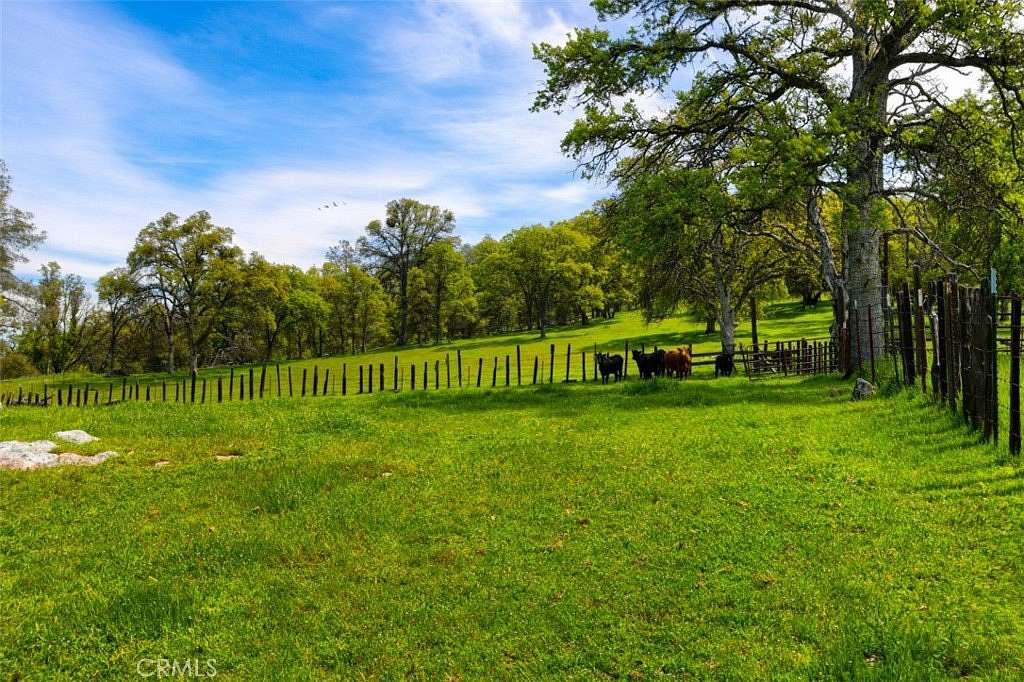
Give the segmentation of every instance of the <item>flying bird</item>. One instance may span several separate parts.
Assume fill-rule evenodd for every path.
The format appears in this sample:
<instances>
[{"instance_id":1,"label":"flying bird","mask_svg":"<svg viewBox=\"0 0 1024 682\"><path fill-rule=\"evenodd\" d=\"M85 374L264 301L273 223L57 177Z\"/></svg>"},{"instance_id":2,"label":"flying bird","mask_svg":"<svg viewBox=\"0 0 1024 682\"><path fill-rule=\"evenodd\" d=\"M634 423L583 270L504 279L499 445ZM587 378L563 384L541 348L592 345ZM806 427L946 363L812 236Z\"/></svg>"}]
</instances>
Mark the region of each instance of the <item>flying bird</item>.
<instances>
[{"instance_id":1,"label":"flying bird","mask_svg":"<svg viewBox=\"0 0 1024 682\"><path fill-rule=\"evenodd\" d=\"M333 201L329 204L325 204L322 206L318 206L318 210L330 209L336 207L347 205L347 202L341 199L340 206L338 201Z\"/></svg>"}]
</instances>

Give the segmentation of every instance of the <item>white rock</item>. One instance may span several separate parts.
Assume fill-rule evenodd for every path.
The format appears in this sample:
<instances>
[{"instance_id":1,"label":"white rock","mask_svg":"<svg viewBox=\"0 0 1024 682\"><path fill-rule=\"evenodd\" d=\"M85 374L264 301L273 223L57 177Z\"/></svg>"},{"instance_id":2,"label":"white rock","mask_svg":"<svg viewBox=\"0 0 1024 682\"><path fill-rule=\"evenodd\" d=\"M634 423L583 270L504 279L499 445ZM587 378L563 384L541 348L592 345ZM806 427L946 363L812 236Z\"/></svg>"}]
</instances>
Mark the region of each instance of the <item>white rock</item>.
<instances>
[{"instance_id":1,"label":"white rock","mask_svg":"<svg viewBox=\"0 0 1024 682\"><path fill-rule=\"evenodd\" d=\"M57 462L57 456L51 452L56 446L52 441L21 442L17 441L5 441L0 443L0 468L19 470L33 469L54 466Z\"/></svg>"},{"instance_id":2,"label":"white rock","mask_svg":"<svg viewBox=\"0 0 1024 682\"><path fill-rule=\"evenodd\" d=\"M59 439L68 442L76 444L80 444L92 442L99 440L98 438L93 436L82 430L70 430L55 433L54 436Z\"/></svg>"},{"instance_id":3,"label":"white rock","mask_svg":"<svg viewBox=\"0 0 1024 682\"><path fill-rule=\"evenodd\" d=\"M111 457L117 456L117 452L108 451L92 456L84 456L73 453L63 453L57 456L58 463L63 464L83 466L95 466L105 461Z\"/></svg>"},{"instance_id":4,"label":"white rock","mask_svg":"<svg viewBox=\"0 0 1024 682\"><path fill-rule=\"evenodd\" d=\"M852 397L853 400L862 400L867 398L874 394L876 388L869 382L862 378L858 378L853 388Z\"/></svg>"},{"instance_id":5,"label":"white rock","mask_svg":"<svg viewBox=\"0 0 1024 682\"><path fill-rule=\"evenodd\" d=\"M0 469L25 470L44 468L60 465L78 465L93 466L101 463L112 457L118 456L116 452L107 451L94 456L84 456L73 453L55 454L51 451L57 447L55 443L48 441L23 442L19 441L5 441L0 443Z\"/></svg>"}]
</instances>

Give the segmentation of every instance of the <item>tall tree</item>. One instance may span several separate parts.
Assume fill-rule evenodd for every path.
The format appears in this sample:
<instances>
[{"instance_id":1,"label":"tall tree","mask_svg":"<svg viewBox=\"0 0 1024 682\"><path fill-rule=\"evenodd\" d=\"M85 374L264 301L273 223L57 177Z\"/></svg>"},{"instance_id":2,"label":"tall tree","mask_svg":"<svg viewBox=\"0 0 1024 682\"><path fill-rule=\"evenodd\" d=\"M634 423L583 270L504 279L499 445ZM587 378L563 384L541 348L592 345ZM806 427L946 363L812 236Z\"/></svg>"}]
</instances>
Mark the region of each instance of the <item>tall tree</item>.
<instances>
[{"instance_id":1,"label":"tall tree","mask_svg":"<svg viewBox=\"0 0 1024 682\"><path fill-rule=\"evenodd\" d=\"M128 268L120 267L100 277L96 288L99 301L106 309L108 341L106 370L111 373L115 368L119 338L127 325L140 314L145 298L145 291L139 280L138 274Z\"/></svg>"},{"instance_id":2,"label":"tall tree","mask_svg":"<svg viewBox=\"0 0 1024 682\"><path fill-rule=\"evenodd\" d=\"M761 220L760 214L747 208L737 194L729 191L727 182L711 170L677 169L638 177L624 185L620 195L607 205L608 219L619 242L636 260L642 273L640 293L641 304L648 318L661 318L681 303L702 302L705 313L710 309L717 315L723 353L734 353L738 315L752 294L769 283L782 277L793 257L769 239L752 235Z\"/></svg>"},{"instance_id":3,"label":"tall tree","mask_svg":"<svg viewBox=\"0 0 1024 682\"><path fill-rule=\"evenodd\" d=\"M470 273L477 293L478 311L481 318L480 322L488 332L507 332L513 329L521 317L525 319L526 315L518 288L500 255L505 247L503 243L488 236L466 250Z\"/></svg>"},{"instance_id":4,"label":"tall tree","mask_svg":"<svg viewBox=\"0 0 1024 682\"><path fill-rule=\"evenodd\" d=\"M434 343L440 343L445 330L444 321L444 311L452 292L454 282L465 273L466 267L464 258L451 240L442 240L431 245L425 249L422 268L431 299L432 330Z\"/></svg>"},{"instance_id":5,"label":"tall tree","mask_svg":"<svg viewBox=\"0 0 1024 682\"><path fill-rule=\"evenodd\" d=\"M37 366L46 373L60 373L73 369L82 363L91 349L98 329L91 318L93 312L84 279L76 275L63 273L61 268L56 262L51 262L41 268L38 283L33 289L35 296L35 308L29 330L22 340Z\"/></svg>"},{"instance_id":6,"label":"tall tree","mask_svg":"<svg viewBox=\"0 0 1024 682\"><path fill-rule=\"evenodd\" d=\"M213 329L219 314L236 294L241 279L242 251L232 243L233 233L231 229L214 225L208 212L199 211L183 221L171 212L144 228L139 234L134 248L129 256L129 265L140 273L152 296L161 304L168 343L168 371L174 371L174 352L173 348L175 324L179 320L184 329L191 371L196 372L198 368L200 351Z\"/></svg>"},{"instance_id":7,"label":"tall tree","mask_svg":"<svg viewBox=\"0 0 1024 682\"><path fill-rule=\"evenodd\" d=\"M6 298L3 294L17 288L18 281L14 274L14 268L17 263L26 262L25 251L34 247L45 240L46 234L35 225L32 214L13 206L10 202L12 191L11 179L5 162L0 158L0 305L4 305Z\"/></svg>"},{"instance_id":8,"label":"tall tree","mask_svg":"<svg viewBox=\"0 0 1024 682\"><path fill-rule=\"evenodd\" d=\"M369 264L387 286L393 287L397 294L396 325L397 345L406 345L408 338L409 310L409 275L412 268L421 266L426 248L435 242L447 239L453 233L455 225L455 215L449 210L405 198L389 202L386 207L386 218L383 222L374 220L366 228L367 234L358 240L359 253Z\"/></svg>"},{"instance_id":9,"label":"tall tree","mask_svg":"<svg viewBox=\"0 0 1024 682\"><path fill-rule=\"evenodd\" d=\"M581 254L585 253L589 245L588 237L566 226L545 227L539 224L515 230L504 237L502 241L503 248L492 255L515 284L519 292L529 319L535 319L541 338L545 338L549 320L549 313L559 293L572 283L583 265L578 259Z\"/></svg>"},{"instance_id":10,"label":"tall tree","mask_svg":"<svg viewBox=\"0 0 1024 682\"><path fill-rule=\"evenodd\" d=\"M536 45L535 54L547 68L547 82L536 98L535 109L561 108L571 102L583 106L585 112L566 136L562 148L582 161L588 173L607 172L627 149L641 161L617 169L626 174L679 164L705 165L721 158L740 141L752 142L773 127L763 165L778 170L770 182L804 188L809 228L820 241L822 274L839 300L841 317L846 318L846 298L857 302L860 315L882 302L879 248L886 217L883 207L887 197L915 194L917 188L904 185L901 164L908 157L901 132L928 125L950 100L941 76L972 68L984 73L1005 110L1016 109L1024 76L1024 37L1019 28L1024 18L1024 3L1015 0L997 5L980 0L925 2L854 3L821 0L593 0L601 21L631 21L631 28L618 36L603 28L579 29L564 46ZM820 224L818 201L824 189L833 190L842 202L843 259ZM693 67L697 72L663 115L646 115L634 98L671 89L678 70ZM860 349L883 348L882 338L849 344L854 361ZM852 330L866 337L868 326L863 319ZM1013 116L1006 120L1017 139Z\"/></svg>"}]
</instances>

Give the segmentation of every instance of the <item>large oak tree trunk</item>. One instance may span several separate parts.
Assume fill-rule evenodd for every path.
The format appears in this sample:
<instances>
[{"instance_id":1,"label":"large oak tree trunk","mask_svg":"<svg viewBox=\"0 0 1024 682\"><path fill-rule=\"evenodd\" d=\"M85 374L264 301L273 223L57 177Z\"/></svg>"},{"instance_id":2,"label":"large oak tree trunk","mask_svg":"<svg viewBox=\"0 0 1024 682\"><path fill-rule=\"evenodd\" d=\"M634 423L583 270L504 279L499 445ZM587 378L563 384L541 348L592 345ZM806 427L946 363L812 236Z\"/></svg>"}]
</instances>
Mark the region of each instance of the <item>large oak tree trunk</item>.
<instances>
[{"instance_id":1,"label":"large oak tree trunk","mask_svg":"<svg viewBox=\"0 0 1024 682\"><path fill-rule=\"evenodd\" d=\"M875 51L867 44L864 55L854 56L850 97L854 122L860 131L859 138L854 146L854 158L847 168L846 188L842 195L843 205L842 217L847 249L845 264L845 283L848 297L849 369L869 363L884 352L884 343L882 271L880 263L880 242L884 180L883 162L889 70L884 62L874 61L866 56Z\"/></svg>"}]
</instances>

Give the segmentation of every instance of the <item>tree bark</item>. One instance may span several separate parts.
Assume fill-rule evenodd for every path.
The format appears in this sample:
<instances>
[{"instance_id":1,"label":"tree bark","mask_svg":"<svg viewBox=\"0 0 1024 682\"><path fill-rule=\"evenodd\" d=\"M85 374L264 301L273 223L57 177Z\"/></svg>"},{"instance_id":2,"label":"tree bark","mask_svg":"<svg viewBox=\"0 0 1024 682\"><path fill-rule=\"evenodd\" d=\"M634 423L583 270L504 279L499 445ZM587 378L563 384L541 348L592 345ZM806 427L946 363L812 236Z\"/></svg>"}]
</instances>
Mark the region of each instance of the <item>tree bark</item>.
<instances>
[{"instance_id":1,"label":"tree bark","mask_svg":"<svg viewBox=\"0 0 1024 682\"><path fill-rule=\"evenodd\" d=\"M710 250L715 282L715 289L719 300L718 319L721 332L722 353L732 354L735 350L736 313L732 299L732 295L727 282L722 259L724 247L724 236L720 228L711 241Z\"/></svg>"},{"instance_id":2,"label":"tree bark","mask_svg":"<svg viewBox=\"0 0 1024 682\"><path fill-rule=\"evenodd\" d=\"M407 341L408 303L408 271L404 267L400 274L399 281L399 322L398 337L395 342L399 346L405 346Z\"/></svg>"},{"instance_id":3,"label":"tree bark","mask_svg":"<svg viewBox=\"0 0 1024 682\"><path fill-rule=\"evenodd\" d=\"M846 189L841 197L844 205L842 215L847 251L844 264L849 299L858 317L850 323L849 367L870 363L872 356L879 356L884 350L884 326L881 321L883 295L880 256L880 222L883 214L879 209L884 187L883 164L883 147L887 117L888 81L889 71L873 40L868 40L863 53L853 56L850 104L861 125L860 136L854 147L854 158L847 168ZM869 313L874 318L872 326L868 324Z\"/></svg>"}]
</instances>

